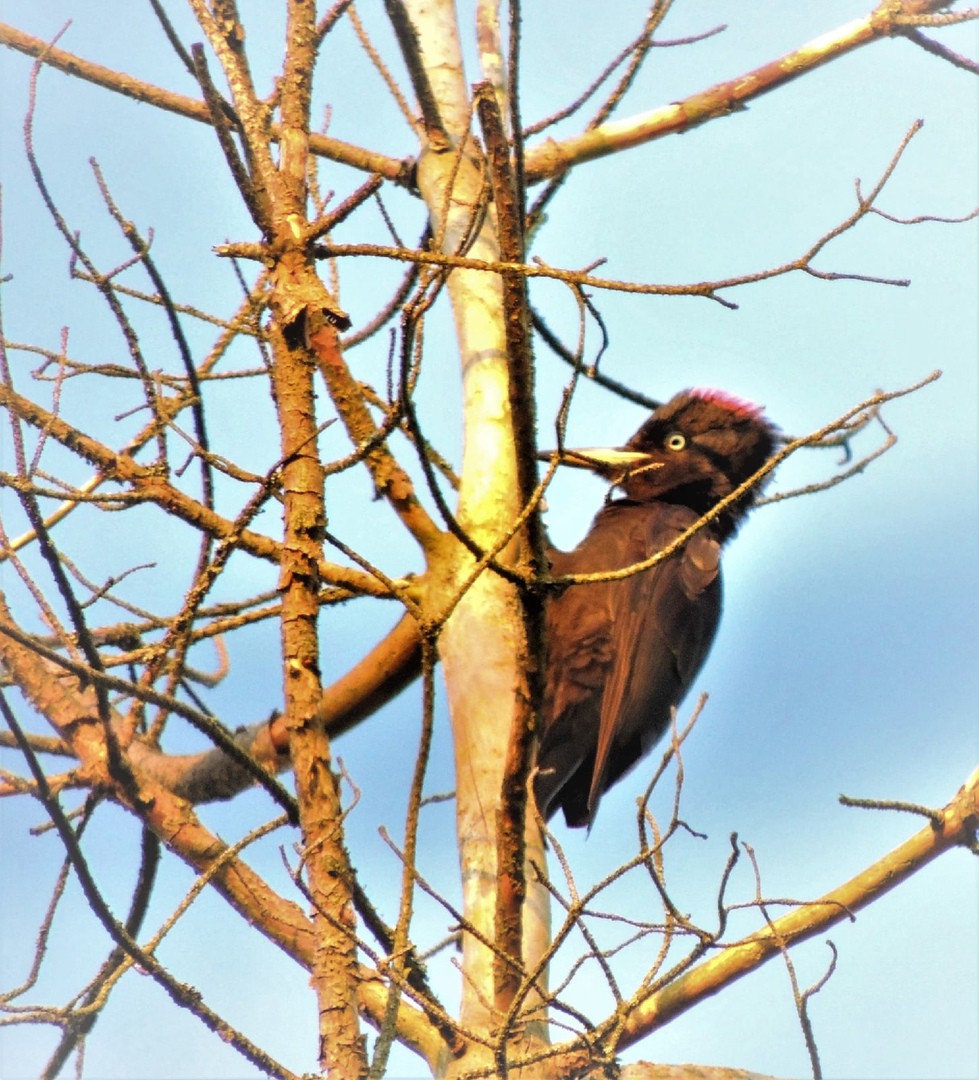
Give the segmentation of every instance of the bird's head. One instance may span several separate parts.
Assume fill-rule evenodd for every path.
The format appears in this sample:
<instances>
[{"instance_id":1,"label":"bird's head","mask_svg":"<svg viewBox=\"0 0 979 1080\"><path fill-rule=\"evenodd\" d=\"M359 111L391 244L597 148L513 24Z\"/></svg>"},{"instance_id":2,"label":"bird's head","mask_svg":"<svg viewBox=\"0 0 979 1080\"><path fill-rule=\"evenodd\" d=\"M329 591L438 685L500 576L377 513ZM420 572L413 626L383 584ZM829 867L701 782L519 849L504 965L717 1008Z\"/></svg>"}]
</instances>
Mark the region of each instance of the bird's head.
<instances>
[{"instance_id":1,"label":"bird's head","mask_svg":"<svg viewBox=\"0 0 979 1080\"><path fill-rule=\"evenodd\" d=\"M590 469L614 483L628 500L640 503L660 500L681 503L703 514L755 473L772 453L778 432L757 406L716 390L696 389L684 391L656 409L622 448L566 451L561 461ZM757 486L743 497L721 523L722 532L732 532L757 495Z\"/></svg>"}]
</instances>

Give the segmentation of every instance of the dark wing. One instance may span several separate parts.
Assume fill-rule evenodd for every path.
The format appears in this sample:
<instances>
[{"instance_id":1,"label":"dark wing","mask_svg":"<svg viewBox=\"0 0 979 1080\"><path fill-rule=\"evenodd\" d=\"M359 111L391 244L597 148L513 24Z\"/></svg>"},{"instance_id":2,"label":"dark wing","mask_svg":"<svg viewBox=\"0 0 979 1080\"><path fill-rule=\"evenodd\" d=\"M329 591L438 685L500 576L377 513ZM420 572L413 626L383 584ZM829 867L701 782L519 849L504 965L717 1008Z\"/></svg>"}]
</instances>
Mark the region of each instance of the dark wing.
<instances>
[{"instance_id":1,"label":"dark wing","mask_svg":"<svg viewBox=\"0 0 979 1080\"><path fill-rule=\"evenodd\" d=\"M669 724L672 708L679 704L705 659L717 626L720 610L719 543L704 530L677 555L650 570L620 581L572 587L549 603L547 615L549 638L544 730L539 752L535 793L541 812L549 817L560 804L570 825L591 824L602 794L650 749ZM554 573L592 572L629 566L661 550L697 519L692 510L667 504L612 503L600 513L587 537L573 553L554 553Z\"/></svg>"},{"instance_id":2,"label":"dark wing","mask_svg":"<svg viewBox=\"0 0 979 1080\"><path fill-rule=\"evenodd\" d=\"M613 655L630 657L630 663L613 665L602 696L598 739L588 799L589 816L594 817L601 795L653 747L670 723L672 709L679 705L704 662L716 632L720 614L719 543L707 533L700 533L676 556L646 572L617 584L611 647ZM662 549L694 521L696 514L667 505L666 514L650 524L645 536L647 557Z\"/></svg>"}]
</instances>

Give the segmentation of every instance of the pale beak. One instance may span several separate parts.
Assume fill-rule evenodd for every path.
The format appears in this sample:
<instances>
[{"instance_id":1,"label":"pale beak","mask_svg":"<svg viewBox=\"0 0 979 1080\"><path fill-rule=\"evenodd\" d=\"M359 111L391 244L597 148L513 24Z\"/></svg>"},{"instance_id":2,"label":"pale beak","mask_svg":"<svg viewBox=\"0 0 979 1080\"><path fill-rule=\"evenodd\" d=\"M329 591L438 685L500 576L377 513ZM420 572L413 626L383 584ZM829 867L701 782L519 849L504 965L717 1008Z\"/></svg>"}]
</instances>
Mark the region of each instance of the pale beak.
<instances>
[{"instance_id":1,"label":"pale beak","mask_svg":"<svg viewBox=\"0 0 979 1080\"><path fill-rule=\"evenodd\" d=\"M537 454L539 460L549 462L557 458L559 464L573 467L584 468L603 473L610 471L626 474L642 468L658 468L662 466L661 462L650 462L648 454L619 448L566 448L562 450L542 451Z\"/></svg>"},{"instance_id":2,"label":"pale beak","mask_svg":"<svg viewBox=\"0 0 979 1080\"><path fill-rule=\"evenodd\" d=\"M562 451L538 452L538 459L550 462L556 458L559 464L574 467L587 469L612 482L613 486L621 485L624 481L638 473L663 467L663 462L651 461L648 454L619 448L567 448Z\"/></svg>"}]
</instances>

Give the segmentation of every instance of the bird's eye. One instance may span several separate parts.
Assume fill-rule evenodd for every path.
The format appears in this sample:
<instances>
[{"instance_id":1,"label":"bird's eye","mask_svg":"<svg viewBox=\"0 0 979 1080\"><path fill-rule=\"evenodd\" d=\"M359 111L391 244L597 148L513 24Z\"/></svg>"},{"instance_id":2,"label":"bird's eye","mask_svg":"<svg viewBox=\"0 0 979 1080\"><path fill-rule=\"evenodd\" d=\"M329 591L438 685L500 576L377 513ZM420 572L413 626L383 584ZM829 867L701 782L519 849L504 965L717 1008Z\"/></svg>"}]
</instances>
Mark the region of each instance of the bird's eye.
<instances>
[{"instance_id":1,"label":"bird's eye","mask_svg":"<svg viewBox=\"0 0 979 1080\"><path fill-rule=\"evenodd\" d=\"M674 432L667 436L665 443L666 448L672 451L680 451L684 449L687 441L685 436L679 432Z\"/></svg>"}]
</instances>

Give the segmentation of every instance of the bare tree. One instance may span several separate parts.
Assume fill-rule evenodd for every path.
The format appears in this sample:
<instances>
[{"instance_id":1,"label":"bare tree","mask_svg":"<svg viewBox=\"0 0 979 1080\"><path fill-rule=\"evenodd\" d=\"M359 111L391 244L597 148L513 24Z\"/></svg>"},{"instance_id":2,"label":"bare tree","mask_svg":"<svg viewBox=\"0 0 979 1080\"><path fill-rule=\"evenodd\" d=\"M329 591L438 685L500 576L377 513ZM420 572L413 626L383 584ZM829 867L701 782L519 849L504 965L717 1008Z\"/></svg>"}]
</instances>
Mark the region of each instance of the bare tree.
<instances>
[{"instance_id":1,"label":"bare tree","mask_svg":"<svg viewBox=\"0 0 979 1080\"><path fill-rule=\"evenodd\" d=\"M105 313L99 342L41 344L67 316L34 295L37 340L4 339L0 401L7 415L0 614L5 760L0 795L41 807L64 863L47 900L36 886L39 931L31 969L4 991L5 1025L56 1029L41 1075L55 1077L83 1048L124 975L136 968L262 1072L285 1078L297 1073L183 977L166 940L204 893L221 897L246 934L258 932L309 973L318 1019L317 1068L330 1077L384 1076L394 1044L409 1047L436 1077L619 1075L618 1055L773 957L782 957L814 1075L822 1074L808 1003L824 980L804 989L789 949L854 914L950 848L975 848L977 772L940 808L874 801L925 818L909 838L818 898L771 898L753 849L734 838L703 913L690 914L668 884L667 856L685 834L682 749L694 723L681 716L635 817L635 854L595 883L581 884L558 829L548 837L528 795L545 652L542 613L552 589L586 586L551 576L541 512L557 459L538 469L538 444L560 443L583 382L649 409L662 389L636 365L618 380L603 365L606 308L615 296L680 297L733 309L738 289L791 275L899 287L903 280L829 264L842 238L869 222L904 225L882 200L921 124L915 122L840 217L777 262L686 284L657 283L553 265L531 254L535 238L584 163L608 157L626 169L633 148L719 120L861 48L891 37L974 74L976 67L934 32L978 17L929 0L895 0L765 63L654 110L614 119L659 47L694 50L723 27L669 40L670 2L652 2L617 55L599 58L591 85L574 88L561 110L528 124L520 3L385 0L385 8L286 0L271 48L266 12L251 25L232 0L193 0L178 13L150 0L161 36L195 88L185 95L70 52L70 34L51 42L2 24L0 41L34 60L23 142L35 190L69 260L72 286ZM39 148L50 68L175 117L176 140L190 119L220 152L240 232L215 249L173 259L162 222L154 232L135 223L130 186L101 160L91 165L112 237L77 227L57 162ZM895 442L882 407L938 378L925 367L917 380L869 393L807 435L789 435L752 484L807 447L842 447L844 462L773 496L814 495L863 471ZM38 1004L45 971L64 962L52 931L67 906L88 909L112 943L96 973L55 1005ZM389 786L402 796L402 817L375 820L399 870L383 886L364 864L356 807ZM447 695L454 759L454 833L430 777L440 668ZM358 725L365 739L396 747L369 776L343 766L334 741ZM134 867L124 898L90 850L88 835L106 827ZM273 625L281 659L273 714L249 707L251 663L274 654ZM180 860L195 876L183 899L163 915L157 896L167 860ZM354 40L373 66L382 94L336 77ZM430 877L419 847L448 850L454 835L458 881ZM194 163L198 134L166 146L202 189L217 181ZM374 111L399 112L404 153L372 137ZM226 843L207 816L226 800L245 808ZM428 381L455 352L459 391ZM737 862L752 866L751 893L731 895ZM656 781L674 790L659 821L649 801ZM561 287L571 305L547 307L533 290ZM352 290L373 296L374 311L345 310ZM618 960L641 954L642 974L625 982ZM564 365L542 383L538 351ZM670 1076L669 1067L632 1065L627 1075ZM421 692L376 715L414 682ZM283 62L269 81L268 58L282 44ZM418 926L442 925L440 948Z\"/></svg>"}]
</instances>

